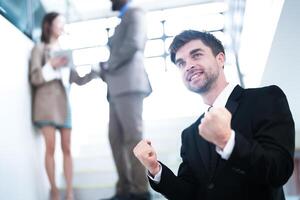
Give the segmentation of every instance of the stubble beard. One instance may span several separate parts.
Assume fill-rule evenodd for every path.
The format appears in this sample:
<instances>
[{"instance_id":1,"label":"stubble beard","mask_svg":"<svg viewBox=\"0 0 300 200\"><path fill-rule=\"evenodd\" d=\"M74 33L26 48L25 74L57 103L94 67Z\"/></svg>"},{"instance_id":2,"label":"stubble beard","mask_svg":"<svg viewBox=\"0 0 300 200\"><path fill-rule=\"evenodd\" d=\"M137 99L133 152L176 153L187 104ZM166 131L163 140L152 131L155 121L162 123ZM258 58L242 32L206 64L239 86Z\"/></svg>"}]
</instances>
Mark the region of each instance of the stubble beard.
<instances>
[{"instance_id":1,"label":"stubble beard","mask_svg":"<svg viewBox=\"0 0 300 200\"><path fill-rule=\"evenodd\" d=\"M188 89L192 91L193 92L200 94L206 93L210 90L212 86L216 81L218 77L218 74L214 74L208 75L205 72L204 77L205 75L203 82L204 83L200 86L193 86L190 84L187 85Z\"/></svg>"}]
</instances>

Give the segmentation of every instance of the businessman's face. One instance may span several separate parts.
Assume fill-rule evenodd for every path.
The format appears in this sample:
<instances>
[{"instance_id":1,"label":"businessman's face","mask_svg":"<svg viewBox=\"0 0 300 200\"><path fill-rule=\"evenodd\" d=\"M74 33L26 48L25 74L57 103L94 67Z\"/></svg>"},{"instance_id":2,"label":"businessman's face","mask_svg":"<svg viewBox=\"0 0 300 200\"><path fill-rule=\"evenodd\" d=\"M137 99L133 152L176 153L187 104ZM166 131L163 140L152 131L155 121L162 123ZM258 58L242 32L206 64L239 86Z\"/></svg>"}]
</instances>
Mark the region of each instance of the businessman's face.
<instances>
[{"instance_id":1,"label":"businessman's face","mask_svg":"<svg viewBox=\"0 0 300 200\"><path fill-rule=\"evenodd\" d=\"M111 0L112 4L112 9L113 11L117 11L121 9L124 4L125 4L127 0Z\"/></svg>"},{"instance_id":2,"label":"businessman's face","mask_svg":"<svg viewBox=\"0 0 300 200\"><path fill-rule=\"evenodd\" d=\"M210 47L206 46L201 40L192 40L181 47L176 53L175 59L175 63L179 68L182 74L183 80L187 88L194 92L199 93L205 93L209 91L218 78L221 70L223 70L224 63L225 59L225 55L222 53L220 53L215 57Z\"/></svg>"}]
</instances>

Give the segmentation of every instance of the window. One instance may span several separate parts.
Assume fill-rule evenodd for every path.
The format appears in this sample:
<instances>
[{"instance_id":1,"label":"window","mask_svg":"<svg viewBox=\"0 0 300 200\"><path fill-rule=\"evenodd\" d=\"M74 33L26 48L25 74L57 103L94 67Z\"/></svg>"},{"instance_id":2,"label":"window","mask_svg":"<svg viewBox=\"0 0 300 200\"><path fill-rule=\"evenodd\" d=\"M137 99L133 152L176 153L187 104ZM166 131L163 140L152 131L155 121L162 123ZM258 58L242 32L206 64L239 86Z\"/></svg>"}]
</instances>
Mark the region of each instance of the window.
<instances>
[{"instance_id":1,"label":"window","mask_svg":"<svg viewBox=\"0 0 300 200\"><path fill-rule=\"evenodd\" d=\"M222 41L225 47L229 41L223 31L225 24L225 18L223 14L227 9L225 4L213 3L190 6L154 11L147 12L147 32L148 40L145 51L145 64L153 90L153 93L145 100L144 109L144 119L172 118L190 116L196 116L204 110L204 106L199 95L189 91L185 87L181 79L179 71L170 61L168 52L168 48L174 36L183 30L187 29L191 29L211 31L214 35ZM66 29L68 34L64 40L68 44L67 40L71 41L68 46L74 49L74 63L86 71L86 66L95 64L96 62L107 60L109 56L109 51L106 45L109 36L113 34L115 26L119 23L119 19L115 17L102 19L80 22L67 25ZM230 81L237 79L234 57L230 56L226 59L230 67L227 74ZM89 90L92 96L99 91ZM73 93L75 93L78 87L74 87ZM105 118L107 113L102 113ZM79 98L74 101L80 101Z\"/></svg>"}]
</instances>

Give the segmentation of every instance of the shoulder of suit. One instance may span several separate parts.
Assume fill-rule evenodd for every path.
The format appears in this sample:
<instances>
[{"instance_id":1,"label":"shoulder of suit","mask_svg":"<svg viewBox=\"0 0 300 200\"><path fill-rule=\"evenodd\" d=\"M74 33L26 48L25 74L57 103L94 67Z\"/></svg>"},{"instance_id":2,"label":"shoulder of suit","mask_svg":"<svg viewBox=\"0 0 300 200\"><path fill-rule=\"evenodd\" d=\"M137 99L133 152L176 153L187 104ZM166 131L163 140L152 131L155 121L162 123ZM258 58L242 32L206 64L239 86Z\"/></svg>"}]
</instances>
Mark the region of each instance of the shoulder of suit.
<instances>
[{"instance_id":1,"label":"shoulder of suit","mask_svg":"<svg viewBox=\"0 0 300 200\"><path fill-rule=\"evenodd\" d=\"M33 47L31 53L35 55L42 54L42 53L44 50L44 43L40 42L38 43L36 43Z\"/></svg>"},{"instance_id":2,"label":"shoulder of suit","mask_svg":"<svg viewBox=\"0 0 300 200\"><path fill-rule=\"evenodd\" d=\"M140 7L134 6L133 6L129 8L128 11L130 13L145 13L146 11Z\"/></svg>"},{"instance_id":3,"label":"shoulder of suit","mask_svg":"<svg viewBox=\"0 0 300 200\"><path fill-rule=\"evenodd\" d=\"M245 91L250 92L264 92L262 93L267 92L283 92L281 88L279 86L275 85L271 85L267 86L254 88L251 88L245 89Z\"/></svg>"},{"instance_id":4,"label":"shoulder of suit","mask_svg":"<svg viewBox=\"0 0 300 200\"><path fill-rule=\"evenodd\" d=\"M266 96L275 98L280 97L285 97L285 95L283 91L279 86L275 85L269 85L271 86L267 86L258 88L253 88L245 89L245 93L248 95L253 95L259 97L266 97Z\"/></svg>"},{"instance_id":5,"label":"shoulder of suit","mask_svg":"<svg viewBox=\"0 0 300 200\"><path fill-rule=\"evenodd\" d=\"M130 7L127 11L122 21L133 21L137 20L139 21L143 21L146 16L144 10L139 7Z\"/></svg>"},{"instance_id":6,"label":"shoulder of suit","mask_svg":"<svg viewBox=\"0 0 300 200\"><path fill-rule=\"evenodd\" d=\"M42 49L45 47L45 43L41 42L37 42L35 45L37 48Z\"/></svg>"},{"instance_id":7,"label":"shoulder of suit","mask_svg":"<svg viewBox=\"0 0 300 200\"><path fill-rule=\"evenodd\" d=\"M39 52L43 51L45 44L41 42L39 42L35 44L33 48L33 50L37 51L41 51Z\"/></svg>"}]
</instances>

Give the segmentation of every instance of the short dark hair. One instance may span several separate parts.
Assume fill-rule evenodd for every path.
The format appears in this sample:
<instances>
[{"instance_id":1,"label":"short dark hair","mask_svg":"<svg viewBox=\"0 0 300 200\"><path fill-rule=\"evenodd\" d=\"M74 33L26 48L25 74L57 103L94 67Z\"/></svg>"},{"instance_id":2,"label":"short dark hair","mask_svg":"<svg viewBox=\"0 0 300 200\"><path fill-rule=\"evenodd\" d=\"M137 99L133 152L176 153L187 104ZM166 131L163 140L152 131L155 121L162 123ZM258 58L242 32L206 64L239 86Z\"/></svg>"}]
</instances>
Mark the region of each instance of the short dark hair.
<instances>
[{"instance_id":1,"label":"short dark hair","mask_svg":"<svg viewBox=\"0 0 300 200\"><path fill-rule=\"evenodd\" d=\"M57 12L50 12L48 13L44 16L44 17L42 21L42 28L41 26L42 32L41 37L41 41L45 43L49 43L50 42L51 32L52 23L56 17L57 17L61 14Z\"/></svg>"},{"instance_id":2,"label":"short dark hair","mask_svg":"<svg viewBox=\"0 0 300 200\"><path fill-rule=\"evenodd\" d=\"M212 51L215 56L222 52L225 54L224 48L220 40L219 40L212 34L208 32L204 32L193 30L186 30L175 36L169 48L171 59L172 62L175 63L175 58L177 50L192 40L196 40L198 39L202 41L206 46L210 47Z\"/></svg>"}]
</instances>

